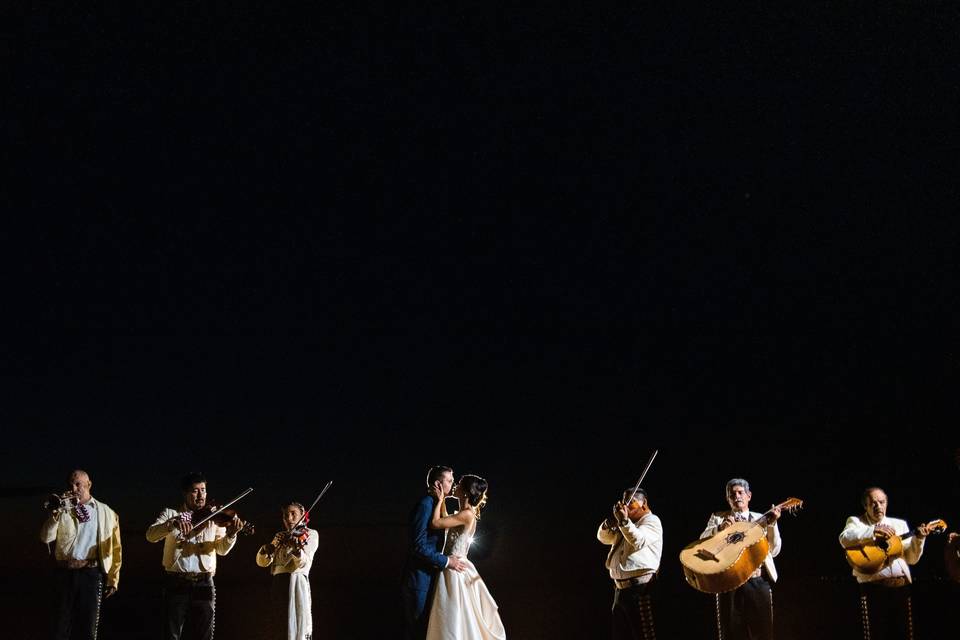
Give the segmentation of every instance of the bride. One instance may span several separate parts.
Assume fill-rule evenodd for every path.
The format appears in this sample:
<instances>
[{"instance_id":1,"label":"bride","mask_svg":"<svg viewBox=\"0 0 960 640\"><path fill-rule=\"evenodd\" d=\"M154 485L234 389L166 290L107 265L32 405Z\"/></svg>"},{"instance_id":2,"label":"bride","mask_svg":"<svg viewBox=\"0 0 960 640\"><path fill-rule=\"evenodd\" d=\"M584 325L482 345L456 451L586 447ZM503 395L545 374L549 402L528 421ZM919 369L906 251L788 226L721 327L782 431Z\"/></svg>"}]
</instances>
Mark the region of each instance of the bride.
<instances>
[{"instance_id":1,"label":"bride","mask_svg":"<svg viewBox=\"0 0 960 640\"><path fill-rule=\"evenodd\" d=\"M467 559L468 550L474 536L481 511L487 500L487 481L475 475L463 475L451 494L458 499L461 506L460 511L452 515L446 515L443 496L437 490L437 501L430 525L433 529L449 529L444 554L460 556L466 565L462 572L446 569L442 571L437 581L430 613L427 640L503 640L507 637L498 612L497 606L472 562Z\"/></svg>"}]
</instances>

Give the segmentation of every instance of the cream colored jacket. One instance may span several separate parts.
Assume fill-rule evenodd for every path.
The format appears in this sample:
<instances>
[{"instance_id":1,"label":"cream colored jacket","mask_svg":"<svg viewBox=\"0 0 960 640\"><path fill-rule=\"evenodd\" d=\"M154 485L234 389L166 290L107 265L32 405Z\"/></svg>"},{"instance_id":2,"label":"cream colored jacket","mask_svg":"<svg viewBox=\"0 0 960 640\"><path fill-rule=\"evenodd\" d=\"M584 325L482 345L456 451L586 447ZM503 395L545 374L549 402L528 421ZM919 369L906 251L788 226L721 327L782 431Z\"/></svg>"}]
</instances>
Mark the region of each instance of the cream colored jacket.
<instances>
[{"instance_id":1,"label":"cream colored jacket","mask_svg":"<svg viewBox=\"0 0 960 640\"><path fill-rule=\"evenodd\" d=\"M97 525L98 557L101 569L106 575L106 587L118 588L122 554L119 518L116 513L105 504L92 498L90 502L95 502L96 506ZM40 540L46 544L56 541L55 558L62 561L69 557L65 550L70 547L78 532L78 523L72 510L61 510L58 518L50 517L42 524L40 535Z\"/></svg>"},{"instance_id":2,"label":"cream colored jacket","mask_svg":"<svg viewBox=\"0 0 960 640\"><path fill-rule=\"evenodd\" d=\"M902 557L898 557L880 571L873 574L865 574L853 569L852 573L859 583L869 582L894 577L905 577L908 582L913 582L908 565L913 565L918 562L923 552L925 540L912 536L903 542L903 552ZM840 545L845 548L874 541L875 525L870 523L866 516L852 516L847 519L844 529L839 536ZM905 520L885 516L879 524L890 525L898 535L907 533L911 530Z\"/></svg>"},{"instance_id":3,"label":"cream colored jacket","mask_svg":"<svg viewBox=\"0 0 960 640\"><path fill-rule=\"evenodd\" d=\"M152 543L164 540L164 547L162 564L167 571L177 572L180 558L188 559L194 557L199 561L199 570L215 574L216 570L216 555L227 555L236 542L236 536L227 536L225 528L216 525L210 520L204 529L187 541L179 540L177 535L178 529L172 528L170 521L177 517L179 512L170 508L163 510L154 523L146 530L146 539Z\"/></svg>"},{"instance_id":4,"label":"cream colored jacket","mask_svg":"<svg viewBox=\"0 0 960 640\"><path fill-rule=\"evenodd\" d=\"M602 543L611 546L605 565L611 578L620 580L658 572L662 554L663 531L660 519L650 511L634 523L628 519L625 525L614 529L606 529L603 522L598 528L597 539Z\"/></svg>"},{"instance_id":5,"label":"cream colored jacket","mask_svg":"<svg viewBox=\"0 0 960 640\"><path fill-rule=\"evenodd\" d=\"M318 547L318 531L308 528L308 537L305 545L299 556L292 555L286 547L272 553L268 553L267 545L261 546L256 555L256 564L261 567L270 567L272 575L285 573L308 574L312 565L313 559Z\"/></svg>"}]
</instances>

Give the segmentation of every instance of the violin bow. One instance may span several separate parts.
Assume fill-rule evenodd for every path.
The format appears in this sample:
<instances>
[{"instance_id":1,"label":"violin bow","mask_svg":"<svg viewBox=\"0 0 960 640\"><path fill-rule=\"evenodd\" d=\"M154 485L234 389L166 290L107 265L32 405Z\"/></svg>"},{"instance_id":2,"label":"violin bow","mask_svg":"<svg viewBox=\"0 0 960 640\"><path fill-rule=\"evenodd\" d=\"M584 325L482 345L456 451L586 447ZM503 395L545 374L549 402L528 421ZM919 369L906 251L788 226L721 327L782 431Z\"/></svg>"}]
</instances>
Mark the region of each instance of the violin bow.
<instances>
[{"instance_id":1,"label":"violin bow","mask_svg":"<svg viewBox=\"0 0 960 640\"><path fill-rule=\"evenodd\" d=\"M628 504L634 499L645 477L658 453L658 450L654 450L645 467L640 477L635 486L630 499L627 503Z\"/></svg>"},{"instance_id":2,"label":"violin bow","mask_svg":"<svg viewBox=\"0 0 960 640\"><path fill-rule=\"evenodd\" d=\"M309 508L303 514L300 519L291 529L291 530L295 529L301 525L307 516L312 510L327 491L333 483L331 479L315 499Z\"/></svg>"},{"instance_id":3,"label":"violin bow","mask_svg":"<svg viewBox=\"0 0 960 640\"><path fill-rule=\"evenodd\" d=\"M237 496L225 504L216 509L211 510L211 513L194 524L190 531L185 535L188 537L200 526L212 518L218 513L239 501L253 491L253 487L247 489Z\"/></svg>"}]
</instances>

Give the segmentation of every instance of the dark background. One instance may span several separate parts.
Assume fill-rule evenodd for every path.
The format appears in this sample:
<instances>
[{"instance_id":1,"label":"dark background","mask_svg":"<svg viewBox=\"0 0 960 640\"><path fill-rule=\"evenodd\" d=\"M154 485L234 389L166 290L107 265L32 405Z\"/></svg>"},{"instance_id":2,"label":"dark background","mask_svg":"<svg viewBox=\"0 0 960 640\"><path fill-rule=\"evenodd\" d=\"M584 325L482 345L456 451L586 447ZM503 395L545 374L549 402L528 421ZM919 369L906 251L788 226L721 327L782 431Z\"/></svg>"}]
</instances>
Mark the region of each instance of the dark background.
<instances>
[{"instance_id":1,"label":"dark background","mask_svg":"<svg viewBox=\"0 0 960 640\"><path fill-rule=\"evenodd\" d=\"M417 8L343 4L172 3L138 8L36 2L2 8L4 102L5 320L0 488L4 513L4 609L13 637L41 637L49 600L47 551L35 539L43 496L77 466L91 472L95 494L121 514L125 558L119 594L106 605L102 638L155 638L160 550L142 535L162 507L177 503L177 481L188 469L206 471L212 496L224 499L254 485L241 510L259 529L219 564L218 638L265 638L261 623L270 579L253 565L254 549L273 532L281 499L310 500L329 478L336 482L314 517L322 538L312 574L317 638L396 638L405 518L430 464L485 475L492 489L473 554L513 638L601 638L607 635L610 587L594 530L623 486L634 482L653 448L661 452L645 484L666 529L658 623L663 637L702 638L712 634L712 602L683 584L677 555L723 502L723 483L734 475L752 481L756 509L795 495L807 501L799 517L785 519L776 601L779 638L859 635L855 590L835 539L865 485L880 484L889 492L892 516L957 521L957 259L957 9L948 2L781 6L601 8L588 3L500 8L481 3L437 3ZM921 637L946 624L954 585L944 580L941 539L931 538L916 570L916 624Z\"/></svg>"}]
</instances>

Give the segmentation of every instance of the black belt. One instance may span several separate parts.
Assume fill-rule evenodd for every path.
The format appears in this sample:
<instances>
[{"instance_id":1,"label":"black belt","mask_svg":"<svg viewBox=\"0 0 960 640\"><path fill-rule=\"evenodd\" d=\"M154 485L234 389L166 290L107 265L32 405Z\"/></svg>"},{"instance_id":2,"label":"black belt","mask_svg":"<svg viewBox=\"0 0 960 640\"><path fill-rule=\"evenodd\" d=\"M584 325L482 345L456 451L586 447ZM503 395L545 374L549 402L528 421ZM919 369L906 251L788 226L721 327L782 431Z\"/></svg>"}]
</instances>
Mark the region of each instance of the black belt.
<instances>
[{"instance_id":1,"label":"black belt","mask_svg":"<svg viewBox=\"0 0 960 640\"><path fill-rule=\"evenodd\" d=\"M190 582L197 582L212 577L214 574L207 572L187 573L181 572L175 572L167 571L166 574L169 577Z\"/></svg>"},{"instance_id":2,"label":"black belt","mask_svg":"<svg viewBox=\"0 0 960 640\"><path fill-rule=\"evenodd\" d=\"M85 560L67 559L65 560L58 560L56 565L60 568L73 570L93 568L99 568L99 562L97 559Z\"/></svg>"},{"instance_id":3,"label":"black belt","mask_svg":"<svg viewBox=\"0 0 960 640\"><path fill-rule=\"evenodd\" d=\"M655 574L651 573L625 579L614 579L615 586L619 590L627 589L639 585L648 583L652 581Z\"/></svg>"},{"instance_id":4,"label":"black belt","mask_svg":"<svg viewBox=\"0 0 960 640\"><path fill-rule=\"evenodd\" d=\"M899 576L897 577L893 577L866 582L865 584L888 588L897 588L905 586L909 583L908 582L905 576Z\"/></svg>"}]
</instances>

